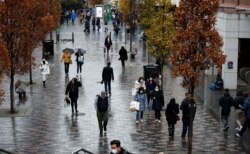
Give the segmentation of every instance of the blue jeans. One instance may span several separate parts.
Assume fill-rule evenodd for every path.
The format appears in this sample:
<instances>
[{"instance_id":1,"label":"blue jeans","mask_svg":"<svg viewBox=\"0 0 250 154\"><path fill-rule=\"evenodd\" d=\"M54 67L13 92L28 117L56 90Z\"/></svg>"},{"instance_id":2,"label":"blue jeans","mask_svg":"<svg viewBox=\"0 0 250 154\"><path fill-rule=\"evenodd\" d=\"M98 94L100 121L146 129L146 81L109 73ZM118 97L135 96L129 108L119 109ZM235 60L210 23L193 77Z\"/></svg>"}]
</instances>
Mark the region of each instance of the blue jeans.
<instances>
[{"instance_id":1,"label":"blue jeans","mask_svg":"<svg viewBox=\"0 0 250 154\"><path fill-rule=\"evenodd\" d=\"M182 119L183 125L182 133L181 137L184 138L185 138L187 132L188 130L188 136L192 135L191 134L192 128L192 124L190 123L190 119Z\"/></svg>"},{"instance_id":2,"label":"blue jeans","mask_svg":"<svg viewBox=\"0 0 250 154\"><path fill-rule=\"evenodd\" d=\"M137 111L136 116L136 120L139 121L141 119L143 119L143 111Z\"/></svg>"},{"instance_id":3,"label":"blue jeans","mask_svg":"<svg viewBox=\"0 0 250 154\"><path fill-rule=\"evenodd\" d=\"M111 81L105 81L104 79L104 84L105 92L111 94Z\"/></svg>"},{"instance_id":4,"label":"blue jeans","mask_svg":"<svg viewBox=\"0 0 250 154\"><path fill-rule=\"evenodd\" d=\"M80 73L83 71L82 70L82 63L77 62L77 73L81 72Z\"/></svg>"}]
</instances>

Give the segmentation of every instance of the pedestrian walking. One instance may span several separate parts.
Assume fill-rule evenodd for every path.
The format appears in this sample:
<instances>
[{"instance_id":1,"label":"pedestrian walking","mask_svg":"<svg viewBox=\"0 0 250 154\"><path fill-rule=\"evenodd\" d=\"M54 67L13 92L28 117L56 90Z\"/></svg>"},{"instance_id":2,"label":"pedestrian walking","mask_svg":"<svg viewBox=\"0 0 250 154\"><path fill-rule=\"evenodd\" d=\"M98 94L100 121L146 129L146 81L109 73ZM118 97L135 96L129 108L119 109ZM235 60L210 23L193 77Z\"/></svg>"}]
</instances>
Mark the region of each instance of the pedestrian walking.
<instances>
[{"instance_id":1,"label":"pedestrian walking","mask_svg":"<svg viewBox=\"0 0 250 154\"><path fill-rule=\"evenodd\" d=\"M105 46L107 50L107 54L109 54L109 51L112 45L112 43L111 36L109 35L107 35L105 39ZM104 52L105 54L105 49Z\"/></svg>"},{"instance_id":2,"label":"pedestrian walking","mask_svg":"<svg viewBox=\"0 0 250 154\"><path fill-rule=\"evenodd\" d=\"M79 14L79 20L80 24L82 24L84 19L84 14L82 10L81 10Z\"/></svg>"},{"instance_id":3,"label":"pedestrian walking","mask_svg":"<svg viewBox=\"0 0 250 154\"><path fill-rule=\"evenodd\" d=\"M109 62L108 62L106 67L103 68L102 75L102 82L100 83L104 83L104 85L105 91L108 96L108 93L111 97L111 80L114 81L114 76L113 69L110 65L112 64Z\"/></svg>"},{"instance_id":4,"label":"pedestrian walking","mask_svg":"<svg viewBox=\"0 0 250 154\"><path fill-rule=\"evenodd\" d=\"M94 16L92 19L92 29L94 32L96 24L96 20Z\"/></svg>"},{"instance_id":5,"label":"pedestrian walking","mask_svg":"<svg viewBox=\"0 0 250 154\"><path fill-rule=\"evenodd\" d=\"M110 142L111 148L111 153L109 154L132 154L130 153L123 148L122 149L121 144L119 140L114 140Z\"/></svg>"},{"instance_id":6,"label":"pedestrian walking","mask_svg":"<svg viewBox=\"0 0 250 154\"><path fill-rule=\"evenodd\" d=\"M196 111L196 103L192 98L190 93L186 93L185 95L186 97L182 102L180 108L181 111L182 109L182 120L183 124L182 135L181 134L182 139L185 139L186 134L188 131L188 137L192 136L193 129L192 131L193 126L193 122L195 117Z\"/></svg>"},{"instance_id":7,"label":"pedestrian walking","mask_svg":"<svg viewBox=\"0 0 250 154\"><path fill-rule=\"evenodd\" d=\"M82 84L79 79L80 78L73 78L68 84L66 88L65 95L69 97L71 101L72 112L73 114L75 110L76 113L78 113L77 106L77 102L79 95L79 87L83 86L82 85Z\"/></svg>"},{"instance_id":8,"label":"pedestrian walking","mask_svg":"<svg viewBox=\"0 0 250 154\"><path fill-rule=\"evenodd\" d=\"M71 55L69 52L64 52L62 58L61 57L61 62L64 62L65 70L65 75L68 75L69 71L69 65L72 64Z\"/></svg>"},{"instance_id":9,"label":"pedestrian walking","mask_svg":"<svg viewBox=\"0 0 250 154\"><path fill-rule=\"evenodd\" d=\"M117 24L114 26L114 30L116 39L118 38L118 36L120 29L118 25Z\"/></svg>"},{"instance_id":10,"label":"pedestrian walking","mask_svg":"<svg viewBox=\"0 0 250 154\"><path fill-rule=\"evenodd\" d=\"M246 121L245 119L245 121L242 128L239 132L239 133L236 134L237 137L241 137L247 128L249 128L250 131L250 97L248 96L246 100L247 101L245 101L243 106L241 105L238 106L245 112Z\"/></svg>"},{"instance_id":11,"label":"pedestrian walking","mask_svg":"<svg viewBox=\"0 0 250 154\"><path fill-rule=\"evenodd\" d=\"M127 50L123 47L125 46L122 46L119 52L120 57L119 60L121 60L122 66L124 69L125 65L125 61L129 60L128 59Z\"/></svg>"},{"instance_id":12,"label":"pedestrian walking","mask_svg":"<svg viewBox=\"0 0 250 154\"><path fill-rule=\"evenodd\" d=\"M43 85L44 89L45 87L47 77L50 73L50 70L48 62L47 62L44 58L40 64L40 69L42 77Z\"/></svg>"},{"instance_id":13,"label":"pedestrian walking","mask_svg":"<svg viewBox=\"0 0 250 154\"><path fill-rule=\"evenodd\" d=\"M163 93L160 89L159 86L156 86L152 96L153 104L153 106L152 107L155 112L155 121L159 123L161 122L161 113L162 107L163 107L165 103L164 101L164 97Z\"/></svg>"},{"instance_id":14,"label":"pedestrian walking","mask_svg":"<svg viewBox=\"0 0 250 154\"><path fill-rule=\"evenodd\" d=\"M154 90L156 86L156 82L154 81L152 77L150 77L146 84L147 95L148 105L148 107L151 100L152 102L152 95Z\"/></svg>"},{"instance_id":15,"label":"pedestrian walking","mask_svg":"<svg viewBox=\"0 0 250 154\"><path fill-rule=\"evenodd\" d=\"M139 77L139 79L135 81L135 87L134 87L136 90L137 92L141 86L145 91L146 89L146 87L145 82L143 77Z\"/></svg>"},{"instance_id":16,"label":"pedestrian walking","mask_svg":"<svg viewBox=\"0 0 250 154\"><path fill-rule=\"evenodd\" d=\"M70 17L72 21L72 25L74 25L74 22L77 17L77 15L74 10L73 10Z\"/></svg>"},{"instance_id":17,"label":"pedestrian walking","mask_svg":"<svg viewBox=\"0 0 250 154\"><path fill-rule=\"evenodd\" d=\"M100 23L100 19L101 18L97 17L96 22L97 30L99 31L101 27Z\"/></svg>"},{"instance_id":18,"label":"pedestrian walking","mask_svg":"<svg viewBox=\"0 0 250 154\"><path fill-rule=\"evenodd\" d=\"M77 74L81 73L82 71L82 66L84 63L84 54L81 53L81 49L77 49L79 50L75 53L77 66Z\"/></svg>"},{"instance_id":19,"label":"pedestrian walking","mask_svg":"<svg viewBox=\"0 0 250 154\"><path fill-rule=\"evenodd\" d=\"M219 104L221 108L221 120L224 126L223 131L226 132L227 132L229 128L228 123L228 119L230 114L231 108L233 105L233 98L230 96L229 89L225 88L227 89L224 89L224 94L219 100Z\"/></svg>"},{"instance_id":20,"label":"pedestrian walking","mask_svg":"<svg viewBox=\"0 0 250 154\"><path fill-rule=\"evenodd\" d=\"M143 123L143 113L145 110L147 101L147 97L144 89L142 87L140 88L139 89L139 90L136 94L134 98L134 100L140 103L139 105L139 109L136 113L136 124L139 124L139 119L141 123L142 121Z\"/></svg>"},{"instance_id":21,"label":"pedestrian walking","mask_svg":"<svg viewBox=\"0 0 250 154\"><path fill-rule=\"evenodd\" d=\"M174 98L173 97L167 105L167 107L165 111L166 119L168 123L168 127L169 135L170 137L174 137L175 125L178 120L180 120L179 115L178 117L179 111L179 106L176 102Z\"/></svg>"},{"instance_id":22,"label":"pedestrian walking","mask_svg":"<svg viewBox=\"0 0 250 154\"><path fill-rule=\"evenodd\" d=\"M243 91L241 90L237 92L237 95L235 99L234 100L235 116L236 124L237 128L236 126L236 131L240 131L242 128L242 121L244 121L244 113L239 106L239 105L243 106L244 105L245 97L243 95Z\"/></svg>"},{"instance_id":23,"label":"pedestrian walking","mask_svg":"<svg viewBox=\"0 0 250 154\"><path fill-rule=\"evenodd\" d=\"M111 107L110 102L110 97L109 99L104 91L103 92L102 90L101 95L97 95L95 102L95 108L97 113L97 117L99 126L100 134L101 136L103 133L103 129L105 134L107 130L108 118L108 112L109 112Z\"/></svg>"}]
</instances>

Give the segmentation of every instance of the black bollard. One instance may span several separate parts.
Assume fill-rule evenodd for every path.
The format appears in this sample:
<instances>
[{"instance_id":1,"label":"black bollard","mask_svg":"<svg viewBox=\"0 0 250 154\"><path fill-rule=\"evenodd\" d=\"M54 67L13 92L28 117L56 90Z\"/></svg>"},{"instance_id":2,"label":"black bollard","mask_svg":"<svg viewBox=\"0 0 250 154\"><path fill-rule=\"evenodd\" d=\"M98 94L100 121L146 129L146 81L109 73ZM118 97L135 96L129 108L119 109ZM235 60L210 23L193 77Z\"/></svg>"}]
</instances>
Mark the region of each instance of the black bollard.
<instances>
[{"instance_id":1,"label":"black bollard","mask_svg":"<svg viewBox=\"0 0 250 154\"><path fill-rule=\"evenodd\" d=\"M74 32L72 32L72 43L74 43Z\"/></svg>"}]
</instances>

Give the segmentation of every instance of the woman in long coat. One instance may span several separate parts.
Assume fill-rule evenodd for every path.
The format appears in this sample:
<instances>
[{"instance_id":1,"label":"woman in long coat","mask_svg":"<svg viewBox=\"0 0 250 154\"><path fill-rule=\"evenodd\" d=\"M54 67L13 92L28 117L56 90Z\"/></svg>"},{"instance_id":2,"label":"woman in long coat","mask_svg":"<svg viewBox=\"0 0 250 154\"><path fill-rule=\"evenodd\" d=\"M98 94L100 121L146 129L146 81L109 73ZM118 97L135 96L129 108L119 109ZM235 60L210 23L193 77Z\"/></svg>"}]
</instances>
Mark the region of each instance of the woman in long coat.
<instances>
[{"instance_id":1,"label":"woman in long coat","mask_svg":"<svg viewBox=\"0 0 250 154\"><path fill-rule=\"evenodd\" d=\"M143 111L145 111L147 100L147 96L145 92L144 88L141 87L136 94L134 100L140 103L139 105L139 109L136 114L136 124L140 123L139 122L139 119L142 123L143 121Z\"/></svg>"},{"instance_id":2,"label":"woman in long coat","mask_svg":"<svg viewBox=\"0 0 250 154\"><path fill-rule=\"evenodd\" d=\"M163 92L159 89L159 86L156 86L152 96L153 101L153 105L152 107L155 112L155 118L157 123L158 120L159 124L161 122L160 117L161 119L161 113L160 113L165 103L164 100Z\"/></svg>"},{"instance_id":3,"label":"woman in long coat","mask_svg":"<svg viewBox=\"0 0 250 154\"><path fill-rule=\"evenodd\" d=\"M48 62L44 59L43 59L40 65L40 69L42 77L43 82L43 86L45 89L45 87L47 76L48 75L50 74L50 70Z\"/></svg>"},{"instance_id":4,"label":"woman in long coat","mask_svg":"<svg viewBox=\"0 0 250 154\"><path fill-rule=\"evenodd\" d=\"M168 104L165 112L166 117L168 124L169 136L173 137L174 136L175 126L176 122L180 119L178 117L179 111L179 105L176 103L174 98L172 98Z\"/></svg>"}]
</instances>

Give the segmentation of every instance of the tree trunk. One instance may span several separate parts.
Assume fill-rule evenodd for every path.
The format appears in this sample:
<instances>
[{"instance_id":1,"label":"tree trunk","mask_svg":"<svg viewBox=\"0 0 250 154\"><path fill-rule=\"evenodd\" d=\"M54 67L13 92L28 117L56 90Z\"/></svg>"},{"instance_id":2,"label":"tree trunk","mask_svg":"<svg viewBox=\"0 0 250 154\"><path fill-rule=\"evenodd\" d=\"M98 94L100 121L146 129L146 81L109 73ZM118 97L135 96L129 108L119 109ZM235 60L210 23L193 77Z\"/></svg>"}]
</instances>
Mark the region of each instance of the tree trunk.
<instances>
[{"instance_id":1,"label":"tree trunk","mask_svg":"<svg viewBox=\"0 0 250 154\"><path fill-rule=\"evenodd\" d=\"M11 68L11 72L10 77L11 81L10 79L10 111L11 113L15 113L14 104L15 104L14 93L14 72L13 68Z\"/></svg>"},{"instance_id":2,"label":"tree trunk","mask_svg":"<svg viewBox=\"0 0 250 154\"><path fill-rule=\"evenodd\" d=\"M30 81L30 85L34 84L33 83L32 74L32 64L30 64L29 69L29 73Z\"/></svg>"}]
</instances>

